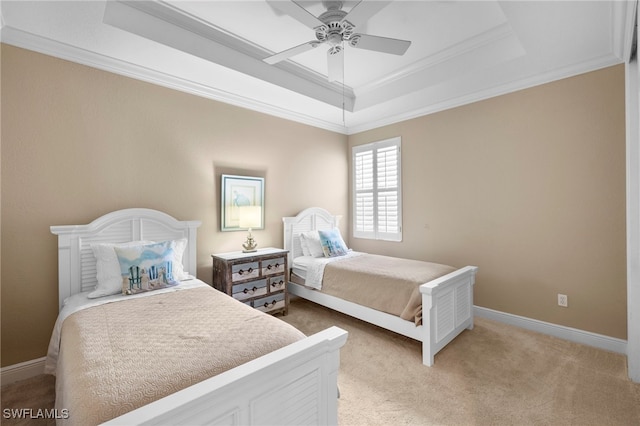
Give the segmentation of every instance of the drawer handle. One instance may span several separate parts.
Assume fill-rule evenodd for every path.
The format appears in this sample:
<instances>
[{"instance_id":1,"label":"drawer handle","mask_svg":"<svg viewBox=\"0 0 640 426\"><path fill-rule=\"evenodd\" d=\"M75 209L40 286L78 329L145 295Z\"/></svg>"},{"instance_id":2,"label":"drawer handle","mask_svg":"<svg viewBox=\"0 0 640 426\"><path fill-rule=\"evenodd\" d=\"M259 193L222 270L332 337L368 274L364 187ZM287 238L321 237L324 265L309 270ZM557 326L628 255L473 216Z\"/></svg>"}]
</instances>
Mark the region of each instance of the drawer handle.
<instances>
[{"instance_id":1,"label":"drawer handle","mask_svg":"<svg viewBox=\"0 0 640 426\"><path fill-rule=\"evenodd\" d=\"M275 268L279 268L280 264L279 263L275 263L275 265L269 264L267 267L267 270L271 270L273 266L274 267L275 266Z\"/></svg>"},{"instance_id":2,"label":"drawer handle","mask_svg":"<svg viewBox=\"0 0 640 426\"><path fill-rule=\"evenodd\" d=\"M267 302L264 303L264 307L267 308L275 306L276 302L277 303L274 299L271 303Z\"/></svg>"},{"instance_id":3,"label":"drawer handle","mask_svg":"<svg viewBox=\"0 0 640 426\"><path fill-rule=\"evenodd\" d=\"M255 286L251 289L246 288L242 291L246 294L252 294L257 290L257 286L256 288Z\"/></svg>"},{"instance_id":4,"label":"drawer handle","mask_svg":"<svg viewBox=\"0 0 640 426\"><path fill-rule=\"evenodd\" d=\"M251 273L253 272L253 268L250 267L246 272L250 274ZM241 269L238 272L239 275L243 275L243 274L245 271Z\"/></svg>"},{"instance_id":5,"label":"drawer handle","mask_svg":"<svg viewBox=\"0 0 640 426\"><path fill-rule=\"evenodd\" d=\"M280 280L280 281L276 283L272 283L272 287L279 287L283 286L284 283L283 280Z\"/></svg>"}]
</instances>

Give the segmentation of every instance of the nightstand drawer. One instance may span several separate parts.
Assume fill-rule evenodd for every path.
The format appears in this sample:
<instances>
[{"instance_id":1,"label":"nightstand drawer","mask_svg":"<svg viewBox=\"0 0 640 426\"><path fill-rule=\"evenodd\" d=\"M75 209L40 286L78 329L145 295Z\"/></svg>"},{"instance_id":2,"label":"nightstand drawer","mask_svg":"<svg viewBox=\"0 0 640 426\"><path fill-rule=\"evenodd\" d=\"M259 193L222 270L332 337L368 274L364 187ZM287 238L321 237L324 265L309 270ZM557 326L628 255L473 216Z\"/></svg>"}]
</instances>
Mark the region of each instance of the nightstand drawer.
<instances>
[{"instance_id":1,"label":"nightstand drawer","mask_svg":"<svg viewBox=\"0 0 640 426\"><path fill-rule=\"evenodd\" d=\"M262 261L262 274L265 275L282 274L285 270L285 258L276 258L274 259L270 259Z\"/></svg>"},{"instance_id":2,"label":"nightstand drawer","mask_svg":"<svg viewBox=\"0 0 640 426\"><path fill-rule=\"evenodd\" d=\"M264 298L253 300L253 307L264 312L268 312L276 309L285 308L285 293L283 292L281 293L277 293Z\"/></svg>"},{"instance_id":3,"label":"nightstand drawer","mask_svg":"<svg viewBox=\"0 0 640 426\"><path fill-rule=\"evenodd\" d=\"M265 295L267 292L267 279L257 281L253 281L243 284L233 285L232 291L233 293L232 295L235 299L242 300L253 297Z\"/></svg>"},{"instance_id":4,"label":"nightstand drawer","mask_svg":"<svg viewBox=\"0 0 640 426\"><path fill-rule=\"evenodd\" d=\"M282 290L286 287L286 281L284 275L279 276L275 277L270 277L269 280L269 291L272 292L276 292Z\"/></svg>"},{"instance_id":5,"label":"nightstand drawer","mask_svg":"<svg viewBox=\"0 0 640 426\"><path fill-rule=\"evenodd\" d=\"M232 265L232 280L233 282L245 280L259 277L260 271L259 262L251 262L249 263L244 263Z\"/></svg>"}]
</instances>

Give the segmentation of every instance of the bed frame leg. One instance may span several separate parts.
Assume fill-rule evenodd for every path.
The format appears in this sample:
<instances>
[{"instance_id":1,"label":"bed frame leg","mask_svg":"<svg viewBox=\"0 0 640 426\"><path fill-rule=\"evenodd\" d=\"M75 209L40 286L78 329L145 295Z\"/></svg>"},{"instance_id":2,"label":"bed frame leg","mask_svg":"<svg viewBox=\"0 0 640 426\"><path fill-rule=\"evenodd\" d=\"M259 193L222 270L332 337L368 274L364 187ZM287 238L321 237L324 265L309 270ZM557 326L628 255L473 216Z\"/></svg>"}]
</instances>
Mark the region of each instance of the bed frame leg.
<instances>
[{"instance_id":1,"label":"bed frame leg","mask_svg":"<svg viewBox=\"0 0 640 426\"><path fill-rule=\"evenodd\" d=\"M423 343L422 348L423 360L423 364L430 367L433 366L435 354L433 354L429 344L424 342Z\"/></svg>"}]
</instances>

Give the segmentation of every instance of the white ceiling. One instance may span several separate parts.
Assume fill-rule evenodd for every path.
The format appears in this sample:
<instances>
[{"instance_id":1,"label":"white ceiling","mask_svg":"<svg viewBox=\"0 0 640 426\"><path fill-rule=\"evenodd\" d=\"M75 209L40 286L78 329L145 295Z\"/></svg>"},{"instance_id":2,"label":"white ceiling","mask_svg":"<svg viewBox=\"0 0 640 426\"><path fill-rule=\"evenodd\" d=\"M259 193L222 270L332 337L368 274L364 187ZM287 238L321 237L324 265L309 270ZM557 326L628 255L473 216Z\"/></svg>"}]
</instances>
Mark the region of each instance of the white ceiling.
<instances>
[{"instance_id":1,"label":"white ceiling","mask_svg":"<svg viewBox=\"0 0 640 426\"><path fill-rule=\"evenodd\" d=\"M275 65L268 65L261 60L270 55L315 39L314 31L263 0L247 1L82 1L19 1L3 0L0 4L3 42L169 87L338 132L350 134L623 62L632 37L634 5L637 1L391 1L356 32L411 41L411 45L403 57L345 46L344 81L329 83L327 79L327 45L323 45ZM324 11L321 1L298 1L315 17ZM358 1L344 1L343 9L348 12Z\"/></svg>"}]
</instances>

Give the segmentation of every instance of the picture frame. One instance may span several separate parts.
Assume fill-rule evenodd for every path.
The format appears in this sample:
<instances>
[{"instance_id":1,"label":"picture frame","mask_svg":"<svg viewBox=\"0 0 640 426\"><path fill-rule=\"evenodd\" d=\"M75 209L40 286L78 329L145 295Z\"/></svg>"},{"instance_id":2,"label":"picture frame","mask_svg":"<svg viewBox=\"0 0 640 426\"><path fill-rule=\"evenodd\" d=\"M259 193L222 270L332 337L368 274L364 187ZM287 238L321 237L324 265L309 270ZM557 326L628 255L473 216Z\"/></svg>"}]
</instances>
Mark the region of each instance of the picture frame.
<instances>
[{"instance_id":1,"label":"picture frame","mask_svg":"<svg viewBox=\"0 0 640 426\"><path fill-rule=\"evenodd\" d=\"M264 229L264 178L223 174L221 177L221 231L244 231L250 229ZM246 223L241 224L241 207L252 206L254 213L259 207L259 223L254 221L250 224L254 226L246 226Z\"/></svg>"}]
</instances>

